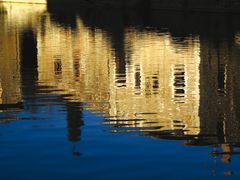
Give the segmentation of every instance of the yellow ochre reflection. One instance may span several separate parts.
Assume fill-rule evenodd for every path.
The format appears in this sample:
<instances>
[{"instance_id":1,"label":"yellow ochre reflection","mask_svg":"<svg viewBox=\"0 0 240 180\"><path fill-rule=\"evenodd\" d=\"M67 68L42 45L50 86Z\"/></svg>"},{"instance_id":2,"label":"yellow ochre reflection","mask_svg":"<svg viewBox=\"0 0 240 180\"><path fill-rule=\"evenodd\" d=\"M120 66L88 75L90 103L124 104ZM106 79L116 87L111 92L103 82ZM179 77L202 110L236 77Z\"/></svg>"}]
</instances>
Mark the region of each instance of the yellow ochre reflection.
<instances>
[{"instance_id":1,"label":"yellow ochre reflection","mask_svg":"<svg viewBox=\"0 0 240 180\"><path fill-rule=\"evenodd\" d=\"M22 3L33 4L46 4L47 2L47 0L0 0L0 2L14 3L18 3L18 4Z\"/></svg>"},{"instance_id":2,"label":"yellow ochre reflection","mask_svg":"<svg viewBox=\"0 0 240 180\"><path fill-rule=\"evenodd\" d=\"M74 30L70 28L59 27L50 20L50 17L46 17L44 27L38 29L37 37L38 41L38 60L39 82L55 87L63 91L60 93L73 94L69 101L86 102L95 102L92 105L94 110L106 111L105 106L102 102L108 101L109 97L109 63L111 59L113 59L111 46L104 32L97 30L94 32L84 26L79 18L77 18L76 25L77 26Z\"/></svg>"},{"instance_id":3,"label":"yellow ochre reflection","mask_svg":"<svg viewBox=\"0 0 240 180\"><path fill-rule=\"evenodd\" d=\"M144 131L159 131L181 129L190 134L198 134L199 130L199 119L198 115L199 103L199 67L200 59L199 55L200 51L198 40L190 38L185 40L186 47L176 47L170 34L160 34L148 32L139 32L133 29L127 29L125 32L125 46L130 53L125 56L129 62L126 66L126 86L117 86L116 81L115 67L111 68L111 76L110 108L109 113L111 117L109 123L121 127L138 127Z\"/></svg>"},{"instance_id":4,"label":"yellow ochre reflection","mask_svg":"<svg viewBox=\"0 0 240 180\"><path fill-rule=\"evenodd\" d=\"M15 32L7 32L7 28L3 29L2 27L4 27L4 22L0 20L0 40L1 44L0 51L0 83L0 103L3 104L15 104L19 102L21 102L20 77L20 73L19 60L20 60L19 53L19 39L18 32L14 31Z\"/></svg>"},{"instance_id":5,"label":"yellow ochre reflection","mask_svg":"<svg viewBox=\"0 0 240 180\"><path fill-rule=\"evenodd\" d=\"M79 16L76 20L76 28L60 26L51 20L50 14L46 13L45 5L19 4L6 3L2 6L7 11L8 27L14 26L21 30L16 32L16 38L19 39L19 34L27 29L32 29L36 36L37 47L38 81L40 84L50 86L62 91L52 93L67 94L73 95L67 101L84 102L90 102L89 108L96 110L104 114L107 118L107 123L121 127L128 127L141 128L134 130L147 131L182 130L187 134L193 134L195 135L199 133L199 79L200 47L198 39L190 37L184 41L184 45L176 43L173 39L170 34L160 34L152 32L139 32L134 29L125 29L123 36L123 49L115 49L111 38L103 31L99 29L92 30L84 25ZM13 42L7 41L18 48L21 48L21 38L17 45ZM24 12L20 17L16 15L19 11ZM16 65L19 65L19 58L15 58ZM19 84L19 88L21 87L20 82L16 83L12 84ZM19 73L19 69L13 71ZM14 49L14 53L19 52ZM21 97L20 90L19 97Z\"/></svg>"},{"instance_id":6,"label":"yellow ochre reflection","mask_svg":"<svg viewBox=\"0 0 240 180\"><path fill-rule=\"evenodd\" d=\"M4 20L5 20L5 24L3 24L9 28L8 30L20 29L23 30L29 28L36 29L37 25L38 27L39 17L45 13L46 11L46 4L37 4L17 3L6 3L0 2L0 6L5 15L1 15Z\"/></svg>"},{"instance_id":7,"label":"yellow ochre reflection","mask_svg":"<svg viewBox=\"0 0 240 180\"><path fill-rule=\"evenodd\" d=\"M238 118L239 100L238 96L240 79L238 68L240 66L238 61L239 53L239 32L233 36L233 45L229 46L226 42L211 41L200 36L188 36L184 38L177 38L169 33L160 33L153 30L139 30L135 28L124 28L115 34L114 30L110 33L102 28L92 28L85 25L83 18L75 14L72 21L65 23L46 11L46 5L19 4L13 3L1 3L1 17L0 39L5 45L0 48L1 66L0 72L1 104L16 104L22 101L26 87L23 81L28 79L22 69L28 69L26 58L30 62L36 61L34 72L35 82L29 81L40 88L48 88L47 93L72 96L65 97L62 101L67 102L71 113L75 108L75 104L80 107L79 102L87 103L87 108L104 115L106 124L110 124L113 132L143 131L148 136L159 137L161 132L178 133L183 136L194 137L196 141L189 141L188 144L227 144L239 141L239 125ZM39 91L32 89L32 94L37 95ZM22 16L16 16L21 11Z\"/></svg>"},{"instance_id":8,"label":"yellow ochre reflection","mask_svg":"<svg viewBox=\"0 0 240 180\"><path fill-rule=\"evenodd\" d=\"M198 39L189 38L184 41L186 45L181 48L181 45L175 46L171 36L168 34L161 34L142 32L140 33L134 30L126 29L124 36L124 53L117 49L113 49L112 41L103 31L96 29L93 31L83 25L79 17L76 21L76 27L75 29L58 26L47 17L45 20L44 28L39 28L37 32L38 48L38 61L39 81L62 90L60 93L68 93L73 95L69 101L93 102L89 108L100 111L109 117L107 123L127 127L131 127L150 128L144 130L170 130L181 129L188 134L198 134L199 130L199 119L198 115L199 103L199 74L200 52ZM129 63L124 65L125 60Z\"/></svg>"},{"instance_id":9,"label":"yellow ochre reflection","mask_svg":"<svg viewBox=\"0 0 240 180\"><path fill-rule=\"evenodd\" d=\"M21 43L22 45L21 33L28 29L34 29L38 24L38 19L39 15L43 13L46 9L46 5L20 4L22 3L0 3L0 40L1 44L0 51L0 64L1 62L0 71L0 101L3 106L1 109L5 109L9 107L18 108L20 108L19 104L22 102L21 81L21 68L20 64L21 58Z\"/></svg>"}]
</instances>

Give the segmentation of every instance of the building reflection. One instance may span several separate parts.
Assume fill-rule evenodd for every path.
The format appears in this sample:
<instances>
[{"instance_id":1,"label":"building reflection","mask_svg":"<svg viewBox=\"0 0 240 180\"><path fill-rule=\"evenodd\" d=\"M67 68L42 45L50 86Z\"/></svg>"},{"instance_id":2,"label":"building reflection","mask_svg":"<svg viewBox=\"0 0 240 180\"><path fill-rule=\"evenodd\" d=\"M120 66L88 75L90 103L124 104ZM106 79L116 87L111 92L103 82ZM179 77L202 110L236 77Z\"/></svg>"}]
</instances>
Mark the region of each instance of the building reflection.
<instances>
[{"instance_id":1,"label":"building reflection","mask_svg":"<svg viewBox=\"0 0 240 180\"><path fill-rule=\"evenodd\" d=\"M229 162L235 146L239 143L239 128L237 114L233 115L238 107L237 93L237 61L239 49L237 43L219 39L210 39L208 34L200 36L188 36L184 38L175 38L170 34L132 28L125 28L121 32L98 24L105 32L99 29L92 30L83 24L92 24L78 19L74 29L51 26L57 29L54 34L62 37L58 39L72 38L72 41L64 41L64 46L57 50L51 49L50 42L41 41L41 47L45 46L52 55L49 57L63 57L63 55L53 55L64 51L67 43L69 56L78 58L62 58L61 62L68 61L68 65L61 65L60 71L72 73L71 76L63 75L61 80L57 81L46 75L44 80L53 83L61 89L70 89L74 95L70 101L78 100L84 102L94 102L88 108L102 112L106 117L106 123L112 125L112 132L127 132L138 131L143 132L147 136L158 138L186 139L186 145L212 145L223 149L219 151L213 151L213 155L223 155L223 162ZM50 56L43 54L44 48L41 53L45 58ZM52 60L48 65L57 63ZM77 86L71 86L76 83L82 82ZM90 67L102 67L96 70ZM101 47L101 55L97 53ZM65 87L60 85L64 81ZM79 39L73 43L73 39ZM108 37L106 32L110 32ZM108 105L103 104L108 101Z\"/></svg>"},{"instance_id":2,"label":"building reflection","mask_svg":"<svg viewBox=\"0 0 240 180\"><path fill-rule=\"evenodd\" d=\"M122 32L116 32L116 29L110 30L115 37L108 37L105 32L98 29L92 30L84 25L81 19L76 19L76 28L71 28L59 27L48 19L45 28L49 28L43 36L39 28L38 43L39 56L38 59L39 81L49 83L53 86L72 94L70 101L93 102L89 108L100 111L109 117L107 123L121 127L130 127L157 130L182 130L187 134L198 134L199 130L199 119L198 115L199 97L198 89L199 79L199 65L200 61L199 52L199 44L198 40L190 37L185 40L185 47L178 52L174 42L169 34L139 33L133 29L126 29ZM104 102L108 102L107 106Z\"/></svg>"},{"instance_id":3,"label":"building reflection","mask_svg":"<svg viewBox=\"0 0 240 180\"><path fill-rule=\"evenodd\" d=\"M154 131L177 130L182 130L186 133L193 134L198 134L199 130L199 119L198 115L199 97L198 89L199 77L199 71L198 69L200 61L199 54L199 41L190 38L186 40L186 47L178 51L174 46L174 42L170 34L162 34L143 32L139 32L135 30L126 30L125 37L125 42L131 50L128 56L129 63L126 69L127 78L126 87L117 86L114 84L111 85L110 106L111 106L109 124L125 127L130 127L137 131Z\"/></svg>"},{"instance_id":4,"label":"building reflection","mask_svg":"<svg viewBox=\"0 0 240 180\"><path fill-rule=\"evenodd\" d=\"M109 17L109 21L101 24L97 18L93 20L78 12L72 14L73 18L69 17L67 22L57 13L49 13L42 6L23 5L19 6L24 9L26 14L20 17L14 15L19 11L17 4L1 4L1 16L0 41L7 45L0 48L1 65L0 70L1 106L9 104L17 104L24 99L26 104L31 103L37 103L37 96L41 88L48 88L47 94L54 94L62 97L55 101L63 101L67 116L68 140L73 143L81 140L81 127L84 123L82 111L86 109L97 111L104 115L106 124L110 124L112 132L142 132L145 136L163 139L186 139L186 145L212 145L215 149L211 154L216 155L222 155L223 162L230 162L231 156L240 142L239 138L240 134L239 113L240 101L239 96L240 78L238 69L240 65L238 60L240 56L239 33L235 32L236 28L230 33L230 37L221 35L228 31L225 29L216 35L210 35L202 29L190 29L189 32L182 30L180 35L174 24L179 18L166 26L172 27L169 31L163 30L156 24L165 25L166 21L155 22L156 27L151 29L129 25L131 20L119 19L120 25L109 27L114 18ZM79 154L74 148L73 153L77 155ZM26 11L31 6L31 12ZM66 94L71 96L62 98ZM182 18L181 23L185 22Z\"/></svg>"}]
</instances>

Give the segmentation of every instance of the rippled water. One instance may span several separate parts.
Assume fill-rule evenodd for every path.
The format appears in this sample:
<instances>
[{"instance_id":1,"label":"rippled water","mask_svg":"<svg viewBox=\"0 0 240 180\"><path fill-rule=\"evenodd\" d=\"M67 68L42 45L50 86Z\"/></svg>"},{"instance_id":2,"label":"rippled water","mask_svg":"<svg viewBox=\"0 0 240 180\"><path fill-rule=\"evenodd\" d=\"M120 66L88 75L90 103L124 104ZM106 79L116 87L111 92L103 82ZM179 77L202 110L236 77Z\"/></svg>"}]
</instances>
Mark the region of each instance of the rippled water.
<instances>
[{"instance_id":1,"label":"rippled water","mask_svg":"<svg viewBox=\"0 0 240 180\"><path fill-rule=\"evenodd\" d=\"M235 178L240 176L239 164L240 126L240 30L239 16L235 14L209 14L166 12L144 12L140 10L84 7L65 9L39 4L0 3L0 161L0 179L7 179L105 179L170 179Z\"/></svg>"}]
</instances>

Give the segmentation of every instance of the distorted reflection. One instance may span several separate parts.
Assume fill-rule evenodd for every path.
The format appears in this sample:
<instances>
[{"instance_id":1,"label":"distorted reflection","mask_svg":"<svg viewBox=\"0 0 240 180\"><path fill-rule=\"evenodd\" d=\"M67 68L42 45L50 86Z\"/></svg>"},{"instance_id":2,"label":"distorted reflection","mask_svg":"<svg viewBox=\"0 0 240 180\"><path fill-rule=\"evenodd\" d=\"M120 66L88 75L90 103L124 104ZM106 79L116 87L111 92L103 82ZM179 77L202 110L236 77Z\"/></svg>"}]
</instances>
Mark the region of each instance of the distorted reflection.
<instances>
[{"instance_id":1,"label":"distorted reflection","mask_svg":"<svg viewBox=\"0 0 240 180\"><path fill-rule=\"evenodd\" d=\"M140 31L133 29L127 29L125 33L125 43L130 49L131 54L126 54L129 61L126 67L126 86L122 88L111 84L109 101L110 105L109 113L110 117L107 122L117 127L126 127L123 129L114 128L114 131L155 131L182 130L187 134L198 134L199 130L199 119L198 115L199 97L199 67L200 59L199 55L200 51L199 46L199 42L197 38L189 37L186 41L186 45L180 49L175 49L174 42L170 34ZM112 74L116 73L113 70Z\"/></svg>"},{"instance_id":2,"label":"distorted reflection","mask_svg":"<svg viewBox=\"0 0 240 180\"><path fill-rule=\"evenodd\" d=\"M240 53L240 36L237 32L228 39L221 39L221 36L210 39L208 35L189 33L185 37L174 36L174 32L158 29L141 28L132 26L110 27L99 24L92 24L87 21L85 16L81 18L81 13L74 14L74 27L60 21L57 13L50 14L47 10L46 5L0 3L0 41L5 45L0 47L0 112L13 111L26 111L30 110L34 113L39 113L35 106L44 106L39 102L53 103L60 103L65 107L69 141L74 143L81 140L81 126L83 126L83 110L95 110L105 117L105 124L111 125L111 132L138 132L144 136L162 139L186 139L186 145L212 145L214 149L212 155L222 155L222 162L231 162L231 154L239 154L234 150L240 143L240 130L239 113L240 101L239 97L240 87L239 61ZM73 146L73 155L81 155ZM51 99L44 99L43 94ZM56 99L49 95L57 95ZM21 17L17 14L21 11Z\"/></svg>"}]
</instances>

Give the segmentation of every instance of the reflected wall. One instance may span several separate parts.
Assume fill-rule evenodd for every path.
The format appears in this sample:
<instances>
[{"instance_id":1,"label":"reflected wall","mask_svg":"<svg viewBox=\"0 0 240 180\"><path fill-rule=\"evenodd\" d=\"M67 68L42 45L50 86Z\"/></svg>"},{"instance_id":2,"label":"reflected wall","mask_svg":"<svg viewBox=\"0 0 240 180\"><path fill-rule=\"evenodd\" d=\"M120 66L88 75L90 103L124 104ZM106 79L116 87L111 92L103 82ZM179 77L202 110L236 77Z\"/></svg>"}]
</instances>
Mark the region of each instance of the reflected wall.
<instances>
[{"instance_id":1,"label":"reflected wall","mask_svg":"<svg viewBox=\"0 0 240 180\"><path fill-rule=\"evenodd\" d=\"M52 94L62 96L57 100L65 103L69 112L68 119L73 119L72 113L77 109L76 118L81 120L81 113L82 109L91 110L105 116L105 124L110 124L112 132L143 132L144 135L159 138L188 139L187 144L239 144L239 138L239 100L238 96L239 78L239 24L235 21L227 23L232 26L224 26L228 17L223 21L214 15L209 17L208 27L201 22L209 15L195 14L191 17L177 14L167 15L163 13L159 16L153 13L146 16L134 12L117 10L111 17L108 11L104 13L96 9L74 10L66 19L63 15L69 13L63 10L46 9L46 5L16 4L3 3L1 7L1 41L7 45L0 49L1 61L5 68L0 72L1 86L1 104L12 104L20 102L27 96L38 95L39 89L46 90L47 94ZM77 125L74 134L80 134L79 129L83 122L74 121ZM194 22L193 16L199 20L198 26L191 27ZM19 11L24 12L21 17L16 15ZM30 54L26 47L32 47ZM69 123L73 130L74 123ZM184 25L179 28L176 24ZM105 15L100 17L99 13ZM88 16L91 11L92 16Z\"/></svg>"}]
</instances>

